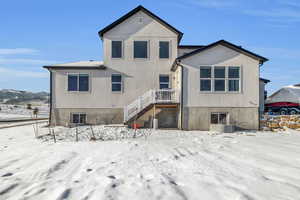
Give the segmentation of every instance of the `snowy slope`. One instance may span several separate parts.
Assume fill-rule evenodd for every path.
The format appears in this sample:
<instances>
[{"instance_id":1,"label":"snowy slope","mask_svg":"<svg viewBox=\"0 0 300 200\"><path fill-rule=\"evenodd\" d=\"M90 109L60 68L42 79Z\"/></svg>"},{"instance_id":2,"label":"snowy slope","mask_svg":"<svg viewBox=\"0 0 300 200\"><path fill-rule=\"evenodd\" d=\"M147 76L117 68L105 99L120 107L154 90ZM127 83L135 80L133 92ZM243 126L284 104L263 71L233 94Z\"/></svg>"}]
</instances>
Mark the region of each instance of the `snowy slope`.
<instances>
[{"instance_id":1,"label":"snowy slope","mask_svg":"<svg viewBox=\"0 0 300 200\"><path fill-rule=\"evenodd\" d=\"M219 200L226 199L230 200L277 199L300 199L300 133L261 133L209 134L205 132L185 132L173 130L153 132L148 138L126 139L111 141L100 141L94 142L84 141L80 142L60 141L54 144L51 140L47 141L34 139L32 126L0 130L0 200L21 199L50 200L56 199L60 200L65 199L79 200L96 199L168 199L172 200L183 199L199 199L208 200L215 199Z\"/></svg>"}]
</instances>

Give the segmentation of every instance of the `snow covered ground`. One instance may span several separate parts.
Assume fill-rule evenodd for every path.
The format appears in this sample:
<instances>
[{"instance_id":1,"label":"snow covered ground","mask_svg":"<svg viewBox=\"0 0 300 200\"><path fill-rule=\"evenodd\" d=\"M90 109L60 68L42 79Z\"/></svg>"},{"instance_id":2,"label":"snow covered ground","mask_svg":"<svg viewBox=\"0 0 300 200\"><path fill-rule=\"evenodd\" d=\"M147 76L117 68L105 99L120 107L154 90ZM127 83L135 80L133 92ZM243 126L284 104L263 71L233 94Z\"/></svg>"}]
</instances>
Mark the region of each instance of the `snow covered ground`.
<instances>
[{"instance_id":1,"label":"snow covered ground","mask_svg":"<svg viewBox=\"0 0 300 200\"><path fill-rule=\"evenodd\" d=\"M251 132L228 134L212 134L205 132L187 132L175 130L163 130L152 132L148 130L139 133L136 138L122 136L127 130L123 128L95 128L96 137L106 134L97 134L103 131L116 137L105 137L116 140L96 141L89 141L83 137L79 138L80 142L74 142L74 129L69 130L70 136L67 136L67 129L59 127L55 129L61 136L57 136L58 142L54 144L49 135L40 139L35 139L32 126L20 127L0 130L0 200L9 200L16 199L57 200L70 199L74 200L103 199L202 199L206 200L215 199L242 200L265 199L280 200L284 199L295 200L300 199L300 133L295 131L282 133L262 132ZM87 128L81 135L89 136L92 132ZM47 133L48 128L39 129L39 133ZM130 131L126 135L130 135L134 132Z\"/></svg>"},{"instance_id":2,"label":"snow covered ground","mask_svg":"<svg viewBox=\"0 0 300 200\"><path fill-rule=\"evenodd\" d=\"M30 110L26 109L26 105L14 105L4 104L0 104L0 109L1 107L0 114L0 120L3 119L8 119L25 118L31 118L33 110ZM47 104L43 105L32 106L32 108L36 108L36 106L39 110L38 118L39 117L48 117L49 113L49 108Z\"/></svg>"}]
</instances>

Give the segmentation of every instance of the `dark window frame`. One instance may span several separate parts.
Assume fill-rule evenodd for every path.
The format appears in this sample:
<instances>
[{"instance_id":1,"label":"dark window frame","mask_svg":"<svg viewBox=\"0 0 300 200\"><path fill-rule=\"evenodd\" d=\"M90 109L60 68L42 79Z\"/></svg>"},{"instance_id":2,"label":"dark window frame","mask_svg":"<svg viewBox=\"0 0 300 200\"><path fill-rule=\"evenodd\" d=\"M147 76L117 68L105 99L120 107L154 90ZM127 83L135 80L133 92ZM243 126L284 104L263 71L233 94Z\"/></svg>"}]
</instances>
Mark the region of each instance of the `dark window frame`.
<instances>
[{"instance_id":1,"label":"dark window frame","mask_svg":"<svg viewBox=\"0 0 300 200\"><path fill-rule=\"evenodd\" d=\"M114 73L115 74L111 74L111 91L114 92L122 92L123 90L123 81L122 74ZM120 81L115 81L113 80L113 76L117 76L120 77ZM114 85L119 85L119 88L121 89L116 90L114 89Z\"/></svg>"},{"instance_id":2,"label":"dark window frame","mask_svg":"<svg viewBox=\"0 0 300 200\"><path fill-rule=\"evenodd\" d=\"M70 121L72 124L76 124L80 125L88 123L87 122L87 114L85 113L71 113L70 117ZM74 121L76 114L78 117L77 122ZM84 116L84 120L81 119L83 119L82 116Z\"/></svg>"},{"instance_id":3,"label":"dark window frame","mask_svg":"<svg viewBox=\"0 0 300 200\"><path fill-rule=\"evenodd\" d=\"M123 57L123 41L121 40L112 40L111 43L111 58L114 59L122 59ZM119 42L121 44L120 51L120 56L114 56L114 50L113 49L114 45L112 44L115 42Z\"/></svg>"},{"instance_id":4,"label":"dark window frame","mask_svg":"<svg viewBox=\"0 0 300 200\"><path fill-rule=\"evenodd\" d=\"M200 68L200 92L209 92L209 93L213 91L212 88L213 90L212 85L212 74L213 70L212 72L213 67L211 66L201 66ZM209 88L211 89L209 90L204 89L203 85L202 87L202 82L206 82L204 81L209 82L210 82ZM204 70L207 69L205 70L210 69L209 76L202 76L202 72L201 70Z\"/></svg>"},{"instance_id":5,"label":"dark window frame","mask_svg":"<svg viewBox=\"0 0 300 200\"><path fill-rule=\"evenodd\" d=\"M159 41L159 58L162 59L170 59L170 41ZM164 56L162 50L163 46L160 45L164 44L166 43L168 44L167 47L167 56Z\"/></svg>"},{"instance_id":6,"label":"dark window frame","mask_svg":"<svg viewBox=\"0 0 300 200\"><path fill-rule=\"evenodd\" d=\"M136 59L149 59L150 52L149 51L149 41L145 40L134 40L133 43L133 58ZM143 57L136 55L136 44L139 42L146 42L146 57Z\"/></svg>"},{"instance_id":7,"label":"dark window frame","mask_svg":"<svg viewBox=\"0 0 300 200\"><path fill-rule=\"evenodd\" d=\"M159 88L162 89L170 89L170 75L168 74L160 74L159 77ZM160 81L162 80L160 79L164 77L168 77L168 82L164 81ZM167 85L169 87L160 87L163 85Z\"/></svg>"},{"instance_id":8,"label":"dark window frame","mask_svg":"<svg viewBox=\"0 0 300 200\"><path fill-rule=\"evenodd\" d=\"M70 92L89 92L90 90L90 74L88 73L68 73L67 76L67 91ZM76 85L76 89L72 90L70 88L70 76L77 77L76 80L77 81ZM82 81L81 77L87 77L87 89L80 89L82 88L81 84L83 80Z\"/></svg>"},{"instance_id":9,"label":"dark window frame","mask_svg":"<svg viewBox=\"0 0 300 200\"><path fill-rule=\"evenodd\" d=\"M229 120L229 118L228 120L229 114L226 112L212 112L210 115L210 124L222 124L226 125ZM215 117L217 117L217 119L213 119L213 115ZM217 122L214 122L214 120L217 120ZM225 114L225 118L224 116Z\"/></svg>"}]
</instances>

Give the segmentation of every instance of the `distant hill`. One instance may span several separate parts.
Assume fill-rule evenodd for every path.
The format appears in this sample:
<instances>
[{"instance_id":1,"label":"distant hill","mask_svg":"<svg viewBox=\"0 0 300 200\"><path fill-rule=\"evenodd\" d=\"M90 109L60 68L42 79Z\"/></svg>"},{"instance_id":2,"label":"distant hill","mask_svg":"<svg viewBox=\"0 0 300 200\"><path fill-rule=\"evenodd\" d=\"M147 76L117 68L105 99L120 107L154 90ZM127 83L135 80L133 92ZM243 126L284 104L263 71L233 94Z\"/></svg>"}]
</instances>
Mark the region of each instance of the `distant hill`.
<instances>
[{"instance_id":1,"label":"distant hill","mask_svg":"<svg viewBox=\"0 0 300 200\"><path fill-rule=\"evenodd\" d=\"M0 90L0 103L11 104L21 104L34 102L49 103L49 93L45 92L37 92L37 93L26 91L17 90L11 89L4 89Z\"/></svg>"}]
</instances>

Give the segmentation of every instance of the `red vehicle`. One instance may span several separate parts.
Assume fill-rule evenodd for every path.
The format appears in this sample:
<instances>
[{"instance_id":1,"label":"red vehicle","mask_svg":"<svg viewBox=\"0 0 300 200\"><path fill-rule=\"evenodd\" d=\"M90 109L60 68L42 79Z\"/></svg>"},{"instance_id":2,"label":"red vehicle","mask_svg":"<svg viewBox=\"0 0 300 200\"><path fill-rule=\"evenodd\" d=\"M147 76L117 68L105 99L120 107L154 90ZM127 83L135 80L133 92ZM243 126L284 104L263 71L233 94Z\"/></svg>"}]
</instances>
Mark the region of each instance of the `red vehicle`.
<instances>
[{"instance_id":1,"label":"red vehicle","mask_svg":"<svg viewBox=\"0 0 300 200\"><path fill-rule=\"evenodd\" d=\"M277 113L281 115L293 115L300 114L300 104L296 103L288 102L275 102L277 103L273 103L265 104L265 111L269 113Z\"/></svg>"}]
</instances>

